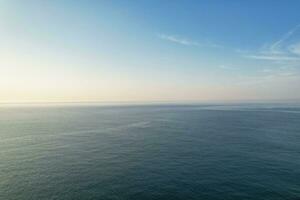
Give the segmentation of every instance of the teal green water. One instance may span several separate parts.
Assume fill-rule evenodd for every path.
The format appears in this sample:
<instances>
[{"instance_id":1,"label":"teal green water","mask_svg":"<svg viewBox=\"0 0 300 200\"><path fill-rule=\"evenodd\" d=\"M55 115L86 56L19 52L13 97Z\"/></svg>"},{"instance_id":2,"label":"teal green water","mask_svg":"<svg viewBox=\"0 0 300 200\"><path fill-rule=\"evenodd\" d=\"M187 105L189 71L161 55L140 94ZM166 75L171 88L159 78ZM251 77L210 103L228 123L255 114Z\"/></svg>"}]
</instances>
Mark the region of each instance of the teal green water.
<instances>
[{"instance_id":1,"label":"teal green water","mask_svg":"<svg viewBox=\"0 0 300 200\"><path fill-rule=\"evenodd\" d=\"M300 107L296 105L263 105L201 105L177 106L173 105L153 106L60 106L38 107L0 107L0 200L66 200L87 199L120 200L180 199L184 200L201 199L224 200L239 199L263 200L300 199Z\"/></svg>"}]
</instances>

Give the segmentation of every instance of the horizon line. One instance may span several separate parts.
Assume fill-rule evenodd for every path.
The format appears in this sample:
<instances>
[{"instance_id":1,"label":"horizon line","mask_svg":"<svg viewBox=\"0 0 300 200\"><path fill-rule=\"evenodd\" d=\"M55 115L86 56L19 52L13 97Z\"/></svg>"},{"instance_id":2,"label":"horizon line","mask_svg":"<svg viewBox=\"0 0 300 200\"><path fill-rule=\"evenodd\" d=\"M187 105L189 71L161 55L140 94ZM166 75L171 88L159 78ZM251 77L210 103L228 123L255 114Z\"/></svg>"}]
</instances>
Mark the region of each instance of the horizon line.
<instances>
[{"instance_id":1,"label":"horizon line","mask_svg":"<svg viewBox=\"0 0 300 200\"><path fill-rule=\"evenodd\" d=\"M250 99L246 100L168 100L146 101L30 101L16 102L18 101L12 102L5 101L1 102L0 100L0 106L3 105L68 105L68 104L72 105L76 104L89 105L144 105L150 105L154 104L159 105L159 104L163 105L168 104L188 104L186 105L193 104L230 104L235 103L233 104L246 103L296 103L300 103L300 99Z\"/></svg>"}]
</instances>

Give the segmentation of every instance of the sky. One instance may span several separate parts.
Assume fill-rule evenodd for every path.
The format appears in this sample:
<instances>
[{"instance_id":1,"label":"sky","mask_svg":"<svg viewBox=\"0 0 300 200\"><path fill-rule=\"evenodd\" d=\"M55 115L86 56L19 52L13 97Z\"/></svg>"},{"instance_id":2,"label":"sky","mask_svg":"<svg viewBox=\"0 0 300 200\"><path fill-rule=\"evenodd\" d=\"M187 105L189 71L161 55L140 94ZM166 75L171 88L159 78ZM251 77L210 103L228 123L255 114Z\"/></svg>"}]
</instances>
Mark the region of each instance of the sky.
<instances>
[{"instance_id":1,"label":"sky","mask_svg":"<svg viewBox=\"0 0 300 200\"><path fill-rule=\"evenodd\" d=\"M108 102L197 101L247 101L300 100L300 1L294 0L254 0L250 1L234 0L182 0L142 0L136 1L128 0L80 0L76 1L68 0L0 0L0 102Z\"/></svg>"}]
</instances>

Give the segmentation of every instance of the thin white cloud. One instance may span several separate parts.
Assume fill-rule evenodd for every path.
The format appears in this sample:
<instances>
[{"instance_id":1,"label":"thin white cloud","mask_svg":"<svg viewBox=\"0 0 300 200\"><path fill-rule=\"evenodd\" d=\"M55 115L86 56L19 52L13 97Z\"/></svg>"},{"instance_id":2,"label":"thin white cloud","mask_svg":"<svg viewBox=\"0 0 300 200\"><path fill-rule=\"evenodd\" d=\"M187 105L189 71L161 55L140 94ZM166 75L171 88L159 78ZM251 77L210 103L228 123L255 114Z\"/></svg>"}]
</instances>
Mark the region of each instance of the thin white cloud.
<instances>
[{"instance_id":1,"label":"thin white cloud","mask_svg":"<svg viewBox=\"0 0 300 200\"><path fill-rule=\"evenodd\" d=\"M300 57L286 56L269 55L261 55L257 54L259 55L245 55L245 57L253 59L261 60L278 61L299 61L300 59Z\"/></svg>"},{"instance_id":2,"label":"thin white cloud","mask_svg":"<svg viewBox=\"0 0 300 200\"><path fill-rule=\"evenodd\" d=\"M175 43L182 45L189 46L207 47L218 48L222 48L222 46L211 42L204 42L200 43L197 41L192 40L184 37L182 37L175 35L162 34L158 34L158 36L160 39Z\"/></svg>"},{"instance_id":3,"label":"thin white cloud","mask_svg":"<svg viewBox=\"0 0 300 200\"><path fill-rule=\"evenodd\" d=\"M297 38L297 32L300 28L300 24L299 24L292 29L286 33L279 39L271 44L272 45L263 45L263 47L257 52L252 53L244 54L244 57L252 59L271 61L290 62L299 61L300 59L300 41L299 43L300 38Z\"/></svg>"},{"instance_id":4,"label":"thin white cloud","mask_svg":"<svg viewBox=\"0 0 300 200\"><path fill-rule=\"evenodd\" d=\"M300 42L297 43L289 46L289 51L292 53L300 56Z\"/></svg>"},{"instance_id":5,"label":"thin white cloud","mask_svg":"<svg viewBox=\"0 0 300 200\"><path fill-rule=\"evenodd\" d=\"M270 52L275 53L281 53L281 48L284 42L290 38L300 27L300 24L298 24L298 25L294 27L294 28L289 31L278 40L271 45L270 46Z\"/></svg>"},{"instance_id":6,"label":"thin white cloud","mask_svg":"<svg viewBox=\"0 0 300 200\"><path fill-rule=\"evenodd\" d=\"M286 67L282 67L278 68L266 68L262 70L263 74L270 76L277 77L286 77L295 76L299 75L299 73L295 68L291 68L287 69Z\"/></svg>"},{"instance_id":7,"label":"thin white cloud","mask_svg":"<svg viewBox=\"0 0 300 200\"><path fill-rule=\"evenodd\" d=\"M225 70L235 70L238 69L234 67L229 65L220 65L219 68Z\"/></svg>"},{"instance_id":8,"label":"thin white cloud","mask_svg":"<svg viewBox=\"0 0 300 200\"><path fill-rule=\"evenodd\" d=\"M235 52L241 54L245 54L249 53L249 50L241 49L234 49Z\"/></svg>"},{"instance_id":9,"label":"thin white cloud","mask_svg":"<svg viewBox=\"0 0 300 200\"><path fill-rule=\"evenodd\" d=\"M288 71L266 70L262 70L263 73L261 74L245 76L238 76L237 79L237 84L242 85L263 85L269 82L277 82L281 80L296 80L294 79L300 80L300 75L298 72L294 71Z\"/></svg>"},{"instance_id":10,"label":"thin white cloud","mask_svg":"<svg viewBox=\"0 0 300 200\"><path fill-rule=\"evenodd\" d=\"M193 41L192 40L177 36L173 35L160 34L157 36L161 39L176 43L183 45L190 46L200 46L199 42Z\"/></svg>"}]
</instances>

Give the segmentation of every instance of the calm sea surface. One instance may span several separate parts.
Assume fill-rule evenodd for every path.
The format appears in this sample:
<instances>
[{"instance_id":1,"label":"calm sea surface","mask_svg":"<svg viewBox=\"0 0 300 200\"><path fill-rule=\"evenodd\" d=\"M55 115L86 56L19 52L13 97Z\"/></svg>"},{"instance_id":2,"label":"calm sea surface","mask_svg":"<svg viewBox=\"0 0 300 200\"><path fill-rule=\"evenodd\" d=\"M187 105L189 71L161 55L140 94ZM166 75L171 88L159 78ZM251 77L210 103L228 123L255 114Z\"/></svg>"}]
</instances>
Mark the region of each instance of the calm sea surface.
<instances>
[{"instance_id":1,"label":"calm sea surface","mask_svg":"<svg viewBox=\"0 0 300 200\"><path fill-rule=\"evenodd\" d=\"M295 200L300 199L300 106L294 105L251 104L253 105L201 105L177 106L173 105L153 106L32 106L0 106L0 200L84 200L89 199L112 200L194 200L251 200Z\"/></svg>"}]
</instances>

